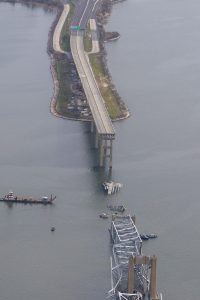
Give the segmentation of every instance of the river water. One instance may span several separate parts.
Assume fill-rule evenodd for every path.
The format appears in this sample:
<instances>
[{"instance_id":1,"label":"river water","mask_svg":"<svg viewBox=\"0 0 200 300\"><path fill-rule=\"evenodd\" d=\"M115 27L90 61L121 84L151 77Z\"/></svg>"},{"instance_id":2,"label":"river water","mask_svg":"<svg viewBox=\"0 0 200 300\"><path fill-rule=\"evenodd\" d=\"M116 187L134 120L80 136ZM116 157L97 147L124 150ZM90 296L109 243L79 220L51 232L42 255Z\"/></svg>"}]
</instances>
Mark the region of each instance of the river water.
<instances>
[{"instance_id":1,"label":"river water","mask_svg":"<svg viewBox=\"0 0 200 300\"><path fill-rule=\"evenodd\" d=\"M55 205L50 207L14 205L8 206L2 203L0 207L0 282L1 298L5 300L59 300L80 298L102 300L110 286L108 221L100 220L98 214L106 210L107 203L124 204L131 213L136 212L138 228L142 232L157 232L160 238L144 243L143 253L148 254L156 254L158 258L158 289L163 293L164 299L198 300L200 270L198 262L198 256L200 244L199 217L200 143L199 139L200 117L199 86L198 77L200 73L199 36L200 19L198 13L200 5L196 0L173 1L147 0L138 1L132 0L116 5L107 26L108 30L118 30L122 37L116 42L107 44L108 62L114 81L120 94L132 112L132 117L115 125L117 137L114 146L114 165L112 178L124 184L124 188L117 196L107 197L103 195L99 187L100 175L93 170L94 157L87 126L78 122L72 122L53 117L48 110L53 87L46 50L48 32L55 15L40 8L32 9L19 5L0 4L0 91L0 134L1 140L0 163L0 188L3 196L11 187L16 194L38 196L52 193L58 196ZM50 232L51 226L56 226L56 232Z\"/></svg>"}]
</instances>

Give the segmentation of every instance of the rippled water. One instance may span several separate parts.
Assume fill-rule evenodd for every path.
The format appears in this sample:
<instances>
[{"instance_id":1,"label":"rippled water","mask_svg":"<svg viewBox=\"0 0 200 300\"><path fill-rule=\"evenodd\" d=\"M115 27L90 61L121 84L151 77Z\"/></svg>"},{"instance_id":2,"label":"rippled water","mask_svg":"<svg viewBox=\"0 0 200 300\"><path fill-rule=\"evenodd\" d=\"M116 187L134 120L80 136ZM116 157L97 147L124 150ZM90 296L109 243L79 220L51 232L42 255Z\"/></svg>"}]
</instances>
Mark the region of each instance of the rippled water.
<instances>
[{"instance_id":1,"label":"rippled water","mask_svg":"<svg viewBox=\"0 0 200 300\"><path fill-rule=\"evenodd\" d=\"M158 257L158 273L159 289L164 292L164 299L199 299L199 292L198 279L200 275L198 256L200 246L199 215L200 204L199 200L200 194L199 184L200 180L200 141L199 137L200 123L200 90L199 86L200 66L200 35L199 31L200 21L199 15L200 5L199 1L172 1L148 0L138 1L132 0L116 5L108 25L107 30L118 30L121 34L121 38L115 43L107 44L108 60L110 69L120 94L128 105L132 113L132 118L116 125L117 131L117 139L115 147L115 173L125 185L122 196L128 207L136 212L139 227L141 231L156 231L159 235L159 239L150 243L145 243L144 253L156 253Z\"/></svg>"},{"instance_id":2,"label":"rippled water","mask_svg":"<svg viewBox=\"0 0 200 300\"><path fill-rule=\"evenodd\" d=\"M57 195L56 205L52 207L14 205L10 207L2 203L0 207L0 280L1 298L5 300L15 299L20 300L91 299L102 300L110 286L108 221L99 219L98 214L106 210L107 203L122 204L128 207L128 211L136 213L138 227L141 232L157 232L159 236L157 240L145 242L143 252L147 254L156 254L158 258L158 288L168 300L179 299L183 300L198 299L199 291L198 283L200 275L198 263L198 254L200 245L199 216L200 143L199 138L200 119L198 78L200 73L199 45L200 5L196 0L173 1L147 0L138 1L132 0L116 5L107 27L111 30L118 30L122 37L116 42L107 44L108 62L115 83L120 93L132 112L132 117L125 121L115 124L117 138L114 147L114 159L113 178L125 184L123 190L116 196L106 197L101 193L99 185L100 177L98 173L93 171L94 161L87 126L78 122L71 122L53 117L49 112L49 105L53 87L46 48L48 33L55 15L40 8L32 9L19 5L0 4L0 91L0 136L1 140L0 161L0 194L5 194L11 187L17 194L38 196L52 193ZM55 225L56 231L51 234L50 227Z\"/></svg>"},{"instance_id":3,"label":"rippled water","mask_svg":"<svg viewBox=\"0 0 200 300\"><path fill-rule=\"evenodd\" d=\"M105 208L107 201L99 191L97 176L92 170L92 155L86 126L77 122L71 122L53 117L49 111L49 106L53 88L46 47L49 30L55 15L47 12L40 8L31 9L18 5L0 4L0 88L1 92L0 103L0 136L1 140L0 161L0 195L6 194L11 187L16 194L39 196L53 193L58 196L55 205L50 207L15 205L9 207L2 203L0 207L0 279L1 299L34 300L77 299L81 297L85 299L104 299L106 291L110 288L109 251L109 239L106 222L102 222L98 216ZM56 230L53 234L50 231L51 226L55 226Z\"/></svg>"}]
</instances>

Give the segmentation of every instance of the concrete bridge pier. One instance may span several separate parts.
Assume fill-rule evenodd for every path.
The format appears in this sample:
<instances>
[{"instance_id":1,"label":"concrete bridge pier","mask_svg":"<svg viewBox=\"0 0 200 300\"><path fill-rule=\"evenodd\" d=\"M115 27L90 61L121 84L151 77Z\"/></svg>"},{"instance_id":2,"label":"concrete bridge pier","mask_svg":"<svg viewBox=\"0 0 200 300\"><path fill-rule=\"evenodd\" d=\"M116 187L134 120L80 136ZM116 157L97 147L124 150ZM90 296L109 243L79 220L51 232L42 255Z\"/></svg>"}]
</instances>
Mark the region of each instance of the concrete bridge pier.
<instances>
[{"instance_id":1,"label":"concrete bridge pier","mask_svg":"<svg viewBox=\"0 0 200 300\"><path fill-rule=\"evenodd\" d=\"M148 293L150 296L150 300L160 300L160 298L157 292L156 270L156 265L157 259L155 255L151 256L153 257L139 255L141 256L132 256L129 258L128 269L128 284L127 289L129 294L133 294L133 293L135 290L135 280L136 282L135 274L134 270L136 265L149 265L150 269L151 267L150 276L150 285Z\"/></svg>"},{"instance_id":2,"label":"concrete bridge pier","mask_svg":"<svg viewBox=\"0 0 200 300\"><path fill-rule=\"evenodd\" d=\"M94 141L95 150L96 149L98 149L99 145L99 136L95 128Z\"/></svg>"},{"instance_id":3,"label":"concrete bridge pier","mask_svg":"<svg viewBox=\"0 0 200 300\"><path fill-rule=\"evenodd\" d=\"M150 291L151 299L154 300L159 300L159 297L157 291L157 286L156 273L156 269L157 257L154 255L151 259L151 268L150 285Z\"/></svg>"},{"instance_id":4,"label":"concrete bridge pier","mask_svg":"<svg viewBox=\"0 0 200 300\"><path fill-rule=\"evenodd\" d=\"M112 153L113 141L115 137L115 135L113 134L100 134L97 129L94 121L91 121L90 124L90 131L92 136L94 147L94 148L98 150L98 166L100 167L104 167L108 166L110 170L111 168L112 170Z\"/></svg>"},{"instance_id":5,"label":"concrete bridge pier","mask_svg":"<svg viewBox=\"0 0 200 300\"><path fill-rule=\"evenodd\" d=\"M90 124L90 129L91 133L93 133L95 129L95 126L93 121L91 121Z\"/></svg>"},{"instance_id":6,"label":"concrete bridge pier","mask_svg":"<svg viewBox=\"0 0 200 300\"><path fill-rule=\"evenodd\" d=\"M112 139L105 139L102 137L100 137L99 140L99 166L101 167L105 167L108 160L109 169L113 168L112 167Z\"/></svg>"},{"instance_id":7,"label":"concrete bridge pier","mask_svg":"<svg viewBox=\"0 0 200 300\"><path fill-rule=\"evenodd\" d=\"M113 140L111 139L107 139L109 140L106 140L105 152L105 156L108 160L110 170L112 167L112 148Z\"/></svg>"},{"instance_id":8,"label":"concrete bridge pier","mask_svg":"<svg viewBox=\"0 0 200 300\"><path fill-rule=\"evenodd\" d=\"M93 144L95 149L98 149L99 145L99 136L95 126L95 124L92 120L90 123L90 130L92 138L92 144Z\"/></svg>"},{"instance_id":9,"label":"concrete bridge pier","mask_svg":"<svg viewBox=\"0 0 200 300\"><path fill-rule=\"evenodd\" d=\"M104 157L104 140L101 138L99 138L99 146L98 144L99 152L99 167L103 167L105 162Z\"/></svg>"}]
</instances>

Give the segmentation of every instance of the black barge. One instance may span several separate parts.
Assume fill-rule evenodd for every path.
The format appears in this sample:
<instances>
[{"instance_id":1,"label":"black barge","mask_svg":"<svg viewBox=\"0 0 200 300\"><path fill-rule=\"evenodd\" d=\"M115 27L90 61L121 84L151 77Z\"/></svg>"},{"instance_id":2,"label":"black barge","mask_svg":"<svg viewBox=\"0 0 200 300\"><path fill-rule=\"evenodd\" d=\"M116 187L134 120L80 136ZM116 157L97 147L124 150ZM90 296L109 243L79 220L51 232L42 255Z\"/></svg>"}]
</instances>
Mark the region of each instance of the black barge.
<instances>
[{"instance_id":1,"label":"black barge","mask_svg":"<svg viewBox=\"0 0 200 300\"><path fill-rule=\"evenodd\" d=\"M53 202L56 198L56 196L53 197L52 194L50 197L46 196L39 198L27 197L23 197L15 196L11 190L8 194L3 197L0 198L0 202L13 203L31 204L40 204L49 205L53 204Z\"/></svg>"}]
</instances>

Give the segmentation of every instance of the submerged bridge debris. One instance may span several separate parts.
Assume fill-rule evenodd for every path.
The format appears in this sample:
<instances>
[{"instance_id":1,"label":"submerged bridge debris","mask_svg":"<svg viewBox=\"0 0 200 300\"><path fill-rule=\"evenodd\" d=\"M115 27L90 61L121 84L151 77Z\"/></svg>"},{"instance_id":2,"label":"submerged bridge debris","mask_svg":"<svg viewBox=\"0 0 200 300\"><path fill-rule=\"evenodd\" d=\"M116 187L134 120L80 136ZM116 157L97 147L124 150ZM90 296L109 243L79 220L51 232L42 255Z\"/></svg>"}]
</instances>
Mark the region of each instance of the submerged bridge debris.
<instances>
[{"instance_id":1,"label":"submerged bridge debris","mask_svg":"<svg viewBox=\"0 0 200 300\"><path fill-rule=\"evenodd\" d=\"M107 193L109 195L116 193L123 187L123 184L111 181L107 182L104 182L102 185L103 188L105 193Z\"/></svg>"},{"instance_id":2,"label":"submerged bridge debris","mask_svg":"<svg viewBox=\"0 0 200 300\"><path fill-rule=\"evenodd\" d=\"M162 294L158 294L156 284L156 263L157 259L156 256L144 256L142 253L142 241L139 233L135 225L135 218L128 215L124 216L120 215L113 215L111 224L110 233L113 244L111 260L111 289L108 293L109 298L116 300L162 300Z\"/></svg>"}]
</instances>

